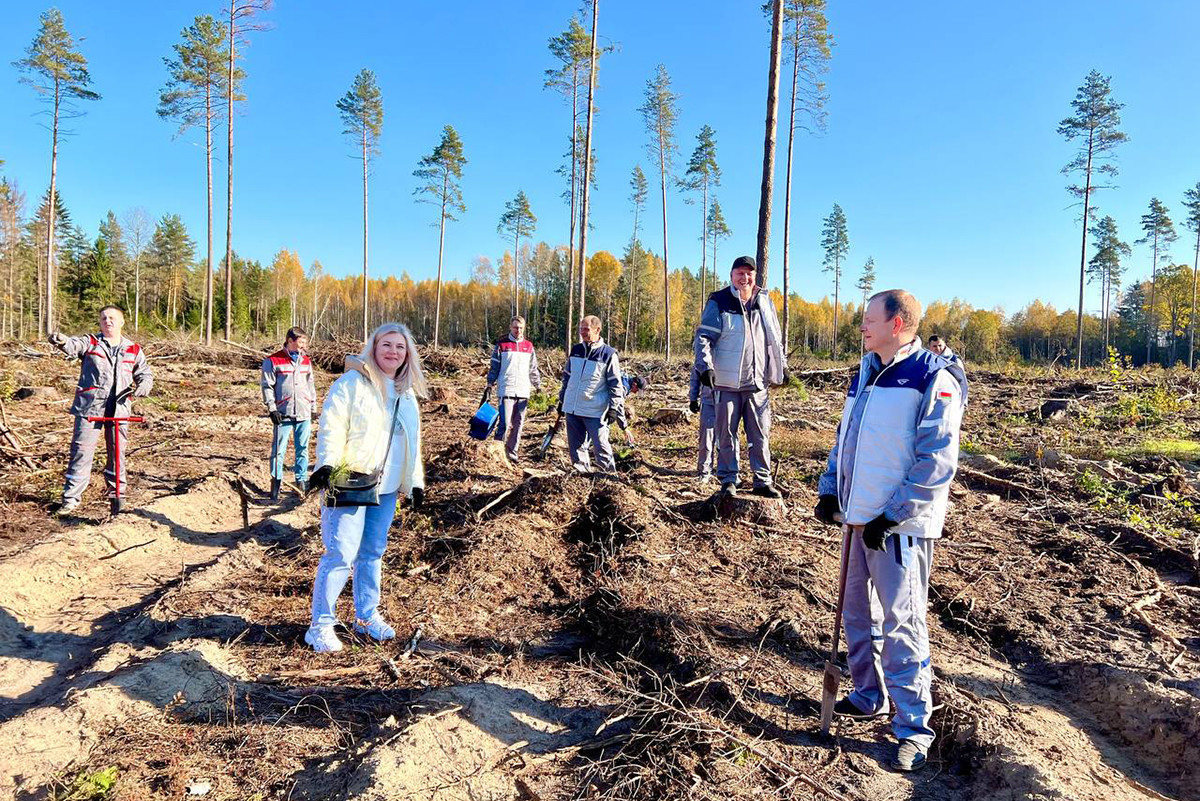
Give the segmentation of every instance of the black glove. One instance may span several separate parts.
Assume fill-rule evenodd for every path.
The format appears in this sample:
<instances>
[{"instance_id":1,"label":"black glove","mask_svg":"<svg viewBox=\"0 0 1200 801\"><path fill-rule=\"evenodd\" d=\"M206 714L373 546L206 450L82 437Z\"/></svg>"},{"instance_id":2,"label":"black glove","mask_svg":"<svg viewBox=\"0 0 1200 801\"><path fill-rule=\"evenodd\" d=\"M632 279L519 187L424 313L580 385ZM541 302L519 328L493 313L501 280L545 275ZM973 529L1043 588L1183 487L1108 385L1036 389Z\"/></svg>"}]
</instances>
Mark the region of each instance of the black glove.
<instances>
[{"instance_id":1,"label":"black glove","mask_svg":"<svg viewBox=\"0 0 1200 801\"><path fill-rule=\"evenodd\" d=\"M563 415L563 405L561 399L556 405L555 409L557 415Z\"/></svg>"},{"instance_id":2,"label":"black glove","mask_svg":"<svg viewBox=\"0 0 1200 801\"><path fill-rule=\"evenodd\" d=\"M696 398L689 401L689 408L692 413L699 413L701 405L699 400L700 399Z\"/></svg>"},{"instance_id":3,"label":"black glove","mask_svg":"<svg viewBox=\"0 0 1200 801\"><path fill-rule=\"evenodd\" d=\"M830 494L821 494L814 510L814 514L819 521L831 525L836 525L838 522L835 517L841 511L839 501L836 495Z\"/></svg>"},{"instance_id":4,"label":"black glove","mask_svg":"<svg viewBox=\"0 0 1200 801\"><path fill-rule=\"evenodd\" d=\"M328 487L333 468L327 464L319 468L311 475L308 485L308 492L311 493L319 489L323 489Z\"/></svg>"},{"instance_id":5,"label":"black glove","mask_svg":"<svg viewBox=\"0 0 1200 801\"><path fill-rule=\"evenodd\" d=\"M134 386L128 387L117 395L115 401L116 405L121 405L130 399L134 393Z\"/></svg>"},{"instance_id":6,"label":"black glove","mask_svg":"<svg viewBox=\"0 0 1200 801\"><path fill-rule=\"evenodd\" d=\"M492 389L490 385L485 388L481 399L480 406L482 406L488 403L491 393Z\"/></svg>"},{"instance_id":7,"label":"black glove","mask_svg":"<svg viewBox=\"0 0 1200 801\"><path fill-rule=\"evenodd\" d=\"M885 541L888 535L889 529L899 524L882 513L864 526L862 536L865 547L875 550L881 551L885 550Z\"/></svg>"},{"instance_id":8,"label":"black glove","mask_svg":"<svg viewBox=\"0 0 1200 801\"><path fill-rule=\"evenodd\" d=\"M277 426L281 424L283 420L283 416L278 410L274 410L269 412L269 416L273 424L273 425Z\"/></svg>"},{"instance_id":9,"label":"black glove","mask_svg":"<svg viewBox=\"0 0 1200 801\"><path fill-rule=\"evenodd\" d=\"M701 385L711 388L715 386L715 371L710 369L702 372L699 378Z\"/></svg>"},{"instance_id":10,"label":"black glove","mask_svg":"<svg viewBox=\"0 0 1200 801\"><path fill-rule=\"evenodd\" d=\"M419 510L424 506L424 489L419 487L412 487L411 504L412 509Z\"/></svg>"}]
</instances>

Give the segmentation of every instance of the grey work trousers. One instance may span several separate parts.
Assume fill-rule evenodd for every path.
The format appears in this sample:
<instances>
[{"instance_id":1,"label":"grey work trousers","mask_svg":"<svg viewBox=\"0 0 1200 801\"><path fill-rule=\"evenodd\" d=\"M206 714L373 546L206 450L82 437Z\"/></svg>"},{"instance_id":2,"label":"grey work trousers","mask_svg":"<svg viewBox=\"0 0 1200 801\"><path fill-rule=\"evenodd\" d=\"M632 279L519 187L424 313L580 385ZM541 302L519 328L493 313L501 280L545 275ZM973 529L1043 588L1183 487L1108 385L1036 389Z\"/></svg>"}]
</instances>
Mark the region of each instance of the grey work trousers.
<instances>
[{"instance_id":1,"label":"grey work trousers","mask_svg":"<svg viewBox=\"0 0 1200 801\"><path fill-rule=\"evenodd\" d=\"M740 465L738 431L740 423L745 429L750 463L755 487L771 485L771 461L769 445L770 416L769 397L767 390L738 390L714 389L713 396L716 409L716 430L718 446L718 461L717 474L721 483L737 483Z\"/></svg>"},{"instance_id":2,"label":"grey work trousers","mask_svg":"<svg viewBox=\"0 0 1200 801\"><path fill-rule=\"evenodd\" d=\"M104 473L109 498L123 498L126 482L126 469L124 457L128 440L128 423L113 423L89 422L84 416L76 416L63 492L64 501L79 501L88 486L96 447L102 432L105 440L106 454ZM119 443L114 441L114 437L119 437Z\"/></svg>"},{"instance_id":3,"label":"grey work trousers","mask_svg":"<svg viewBox=\"0 0 1200 801\"><path fill-rule=\"evenodd\" d=\"M889 696L897 708L891 724L897 740L912 739L927 749L935 737L929 721L932 713L931 681L932 673L926 617L928 587L933 556L933 539L892 534L886 538L884 551L864 547L860 529L851 535L842 620L845 632L848 660L855 690L849 698L859 709L873 713L887 710Z\"/></svg>"},{"instance_id":4,"label":"grey work trousers","mask_svg":"<svg viewBox=\"0 0 1200 801\"><path fill-rule=\"evenodd\" d=\"M700 399L698 454L697 471L700 477L710 476L713 471L716 418L716 410L712 396L705 396Z\"/></svg>"},{"instance_id":5,"label":"grey work trousers","mask_svg":"<svg viewBox=\"0 0 1200 801\"><path fill-rule=\"evenodd\" d=\"M566 417L566 430L570 457L575 470L584 474L592 472L589 456L589 445L594 451L597 464L602 472L615 472L616 466L613 450L609 438L609 430L607 424L600 417L583 417L568 413Z\"/></svg>"},{"instance_id":6,"label":"grey work trousers","mask_svg":"<svg viewBox=\"0 0 1200 801\"><path fill-rule=\"evenodd\" d=\"M508 459L514 463L519 461L520 439L524 425L528 399L515 397L505 397L500 400L499 418L494 438L505 442L505 448Z\"/></svg>"}]
</instances>

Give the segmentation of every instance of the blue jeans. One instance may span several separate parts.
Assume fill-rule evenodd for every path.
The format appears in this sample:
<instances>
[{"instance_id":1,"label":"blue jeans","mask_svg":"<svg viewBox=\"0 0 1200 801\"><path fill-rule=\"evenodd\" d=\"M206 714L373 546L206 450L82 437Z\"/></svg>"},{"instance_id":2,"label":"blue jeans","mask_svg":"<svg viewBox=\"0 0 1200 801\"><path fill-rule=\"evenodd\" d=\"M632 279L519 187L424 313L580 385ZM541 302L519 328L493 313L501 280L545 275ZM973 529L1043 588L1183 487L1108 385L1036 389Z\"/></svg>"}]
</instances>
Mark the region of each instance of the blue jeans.
<instances>
[{"instance_id":1,"label":"blue jeans","mask_svg":"<svg viewBox=\"0 0 1200 801\"><path fill-rule=\"evenodd\" d=\"M302 482L308 479L308 454L311 426L311 419L295 419L285 418L280 424L275 426L270 462L271 477L275 479L283 479L288 438L293 439L293 447L295 456L294 473L296 480Z\"/></svg>"},{"instance_id":2,"label":"blue jeans","mask_svg":"<svg viewBox=\"0 0 1200 801\"><path fill-rule=\"evenodd\" d=\"M321 514L321 530L325 553L319 562L314 583L311 625L315 628L337 624L336 602L353 568L353 594L356 618L369 621L377 610L380 598L382 557L386 546L388 532L395 515L398 493L381 495L379 506L346 507L342 508L324 507Z\"/></svg>"}]
</instances>

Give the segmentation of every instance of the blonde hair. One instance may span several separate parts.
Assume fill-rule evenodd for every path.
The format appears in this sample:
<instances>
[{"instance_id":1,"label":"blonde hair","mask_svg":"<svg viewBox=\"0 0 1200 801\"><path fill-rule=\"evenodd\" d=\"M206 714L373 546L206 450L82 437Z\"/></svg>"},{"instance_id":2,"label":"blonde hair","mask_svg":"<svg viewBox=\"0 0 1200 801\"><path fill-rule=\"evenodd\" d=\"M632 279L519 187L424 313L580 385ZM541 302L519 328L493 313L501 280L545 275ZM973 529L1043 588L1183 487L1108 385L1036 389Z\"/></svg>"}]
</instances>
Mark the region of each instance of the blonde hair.
<instances>
[{"instance_id":1,"label":"blonde hair","mask_svg":"<svg viewBox=\"0 0 1200 801\"><path fill-rule=\"evenodd\" d=\"M378 339L389 334L398 333L402 335L406 345L407 353L405 361L394 377L394 385L398 395L411 388L418 398L424 399L428 397L427 386L415 341L409 329L401 323L387 323L380 326L371 334L357 359L365 368L373 384L385 401L388 395L386 385L387 378L376 362L374 356L374 349Z\"/></svg>"}]
</instances>

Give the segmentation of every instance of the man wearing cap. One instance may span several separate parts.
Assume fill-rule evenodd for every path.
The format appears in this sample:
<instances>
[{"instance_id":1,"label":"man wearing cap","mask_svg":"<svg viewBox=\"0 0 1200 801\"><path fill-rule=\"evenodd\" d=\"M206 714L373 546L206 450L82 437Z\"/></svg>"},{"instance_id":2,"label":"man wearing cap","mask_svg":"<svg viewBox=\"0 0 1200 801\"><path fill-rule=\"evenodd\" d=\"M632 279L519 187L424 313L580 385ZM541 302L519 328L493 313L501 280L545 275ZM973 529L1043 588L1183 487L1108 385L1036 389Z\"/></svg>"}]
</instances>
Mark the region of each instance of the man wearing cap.
<instances>
[{"instance_id":1,"label":"man wearing cap","mask_svg":"<svg viewBox=\"0 0 1200 801\"><path fill-rule=\"evenodd\" d=\"M102 431L105 439L106 457L104 472L112 515L122 512L126 482L126 464L120 455L126 450L129 422L91 421L87 418L123 418L131 415L131 398L148 396L153 384L152 374L141 346L122 336L124 313L118 306L108 305L99 310L99 333L70 338L59 332L50 333L49 342L69 357L81 359L81 370L73 404L70 411L75 417L68 467L66 472L60 514L69 514L78 507L89 481L95 450Z\"/></svg>"},{"instance_id":2,"label":"man wearing cap","mask_svg":"<svg viewBox=\"0 0 1200 801\"><path fill-rule=\"evenodd\" d=\"M573 466L580 473L590 473L589 445L594 450L598 466L604 472L615 472L616 465L606 420L610 414L624 432L627 445L633 445L633 436L628 427L624 409L624 390L617 352L600 337L601 323L598 317L589 315L581 319L579 327L580 342L572 347L563 371L558 404L559 411L565 413L568 445Z\"/></svg>"},{"instance_id":3,"label":"man wearing cap","mask_svg":"<svg viewBox=\"0 0 1200 801\"><path fill-rule=\"evenodd\" d=\"M536 352L532 343L524 337L526 322L522 316L513 316L510 321L510 333L495 343L492 354L487 380L488 390L497 385L497 403L500 415L495 434L495 440L504 440L507 458L514 463L519 462L519 445L529 398L533 389L541 387L541 379Z\"/></svg>"},{"instance_id":4,"label":"man wearing cap","mask_svg":"<svg viewBox=\"0 0 1200 801\"><path fill-rule=\"evenodd\" d=\"M871 297L860 325L867 353L849 387L836 442L818 486L817 518L832 525L840 518L850 529L842 620L854 690L834 706L835 715L864 720L888 714L889 697L896 707L891 726L899 746L890 766L903 772L922 768L935 733L930 726L932 673L926 618L927 597L934 542L941 534L951 482L956 472L966 379L961 366L922 348L916 333L922 312L919 302L905 290L887 290Z\"/></svg>"},{"instance_id":5,"label":"man wearing cap","mask_svg":"<svg viewBox=\"0 0 1200 801\"><path fill-rule=\"evenodd\" d=\"M718 447L718 473L722 493L736 496L739 471L738 423L744 427L753 477L753 494L773 498L782 497L771 478L769 439L770 421L768 386L783 383L785 359L778 319L768 293L755 286L756 266L753 257L741 256L732 263L730 286L713 292L706 303L694 342L695 364L700 384L713 389Z\"/></svg>"}]
</instances>

